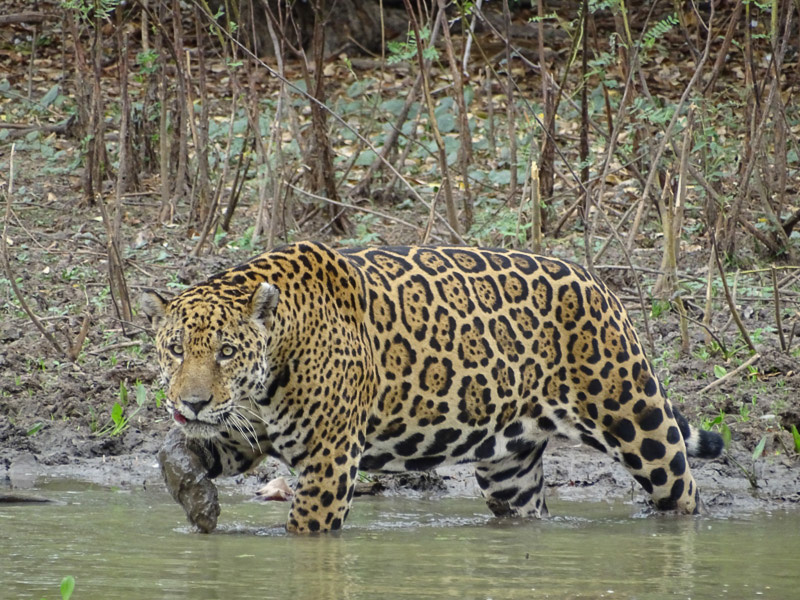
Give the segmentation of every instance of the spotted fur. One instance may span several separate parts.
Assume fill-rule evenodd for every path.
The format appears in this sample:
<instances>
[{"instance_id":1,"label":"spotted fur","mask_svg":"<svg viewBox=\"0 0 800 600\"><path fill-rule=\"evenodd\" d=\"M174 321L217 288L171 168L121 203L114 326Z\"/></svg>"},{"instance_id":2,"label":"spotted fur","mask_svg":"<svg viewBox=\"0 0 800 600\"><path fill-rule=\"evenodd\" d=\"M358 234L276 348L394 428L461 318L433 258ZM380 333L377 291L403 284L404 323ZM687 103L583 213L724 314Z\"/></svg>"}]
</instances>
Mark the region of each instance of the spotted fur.
<instances>
[{"instance_id":1,"label":"spotted fur","mask_svg":"<svg viewBox=\"0 0 800 600\"><path fill-rule=\"evenodd\" d=\"M721 453L721 437L692 428L664 395L623 306L603 283L575 264L517 251L422 247L332 250L316 243L298 243L267 253L187 290L169 302L154 292L146 293L141 304L155 326L159 362L167 389L167 407L185 434L201 445L210 476L245 472L269 454L297 469L298 481L286 528L297 533L340 529L348 514L358 469L386 472L429 469L453 463L474 463L477 480L491 510L497 515L546 516L542 458L548 439L557 433L582 441L621 462L662 509L675 508L687 514L698 511L698 492L687 462L687 453L710 458Z\"/></svg>"}]
</instances>

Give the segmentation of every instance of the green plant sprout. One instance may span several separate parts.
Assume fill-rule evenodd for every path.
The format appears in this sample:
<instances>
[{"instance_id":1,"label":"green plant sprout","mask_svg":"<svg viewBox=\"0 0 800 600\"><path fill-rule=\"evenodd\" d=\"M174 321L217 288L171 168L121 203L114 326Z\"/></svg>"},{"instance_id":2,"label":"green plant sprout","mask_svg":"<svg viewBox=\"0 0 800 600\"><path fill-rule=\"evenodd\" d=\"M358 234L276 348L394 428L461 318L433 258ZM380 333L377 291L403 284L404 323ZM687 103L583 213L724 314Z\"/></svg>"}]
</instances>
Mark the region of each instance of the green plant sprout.
<instances>
[{"instance_id":1,"label":"green plant sprout","mask_svg":"<svg viewBox=\"0 0 800 600\"><path fill-rule=\"evenodd\" d=\"M415 59L417 50L417 42L415 32L409 31L406 42L392 41L388 42L387 46L390 53L388 60L389 65L405 61L410 61ZM423 52L423 57L427 60L436 60L438 57L438 52L435 47L429 46L427 44L430 38L430 29L424 26L419 33L426 45Z\"/></svg>"},{"instance_id":2,"label":"green plant sprout","mask_svg":"<svg viewBox=\"0 0 800 600\"><path fill-rule=\"evenodd\" d=\"M75 578L70 575L65 577L61 580L60 587L60 594L62 600L70 600L74 591L75 585Z\"/></svg>"},{"instance_id":3,"label":"green plant sprout","mask_svg":"<svg viewBox=\"0 0 800 600\"><path fill-rule=\"evenodd\" d=\"M793 436L794 445L796 453L800 453L800 432L798 432L797 426L793 424L791 427L791 432Z\"/></svg>"},{"instance_id":4,"label":"green plant sprout","mask_svg":"<svg viewBox=\"0 0 800 600\"><path fill-rule=\"evenodd\" d=\"M671 303L667 300L661 300L655 299L652 303L651 312L651 316L656 319L660 317L662 314L670 312L671 307Z\"/></svg>"},{"instance_id":5,"label":"green plant sprout","mask_svg":"<svg viewBox=\"0 0 800 600\"><path fill-rule=\"evenodd\" d=\"M130 423L130 420L143 408L146 402L146 387L138 380L134 386L137 407L131 414L125 415L125 408L128 403L128 390L123 380L120 384L119 399L112 407L110 418L111 422L101 429L97 429L95 414L92 414L93 426L89 425L93 430L95 435L100 436L115 436L120 434L126 430Z\"/></svg>"},{"instance_id":6,"label":"green plant sprout","mask_svg":"<svg viewBox=\"0 0 800 600\"><path fill-rule=\"evenodd\" d=\"M60 587L60 591L62 600L70 600L75 587L75 578L71 575L63 578Z\"/></svg>"},{"instance_id":7,"label":"green plant sprout","mask_svg":"<svg viewBox=\"0 0 800 600\"><path fill-rule=\"evenodd\" d=\"M720 410L719 414L713 419L704 418L701 424L701 427L706 430L710 430L715 427L717 428L723 438L724 445L726 449L729 447L731 439L731 430L725 422L726 414L724 411Z\"/></svg>"},{"instance_id":8,"label":"green plant sprout","mask_svg":"<svg viewBox=\"0 0 800 600\"><path fill-rule=\"evenodd\" d=\"M766 434L762 436L762 437L753 452L752 457L753 461L758 460L763 453L766 444L767 438Z\"/></svg>"}]
</instances>

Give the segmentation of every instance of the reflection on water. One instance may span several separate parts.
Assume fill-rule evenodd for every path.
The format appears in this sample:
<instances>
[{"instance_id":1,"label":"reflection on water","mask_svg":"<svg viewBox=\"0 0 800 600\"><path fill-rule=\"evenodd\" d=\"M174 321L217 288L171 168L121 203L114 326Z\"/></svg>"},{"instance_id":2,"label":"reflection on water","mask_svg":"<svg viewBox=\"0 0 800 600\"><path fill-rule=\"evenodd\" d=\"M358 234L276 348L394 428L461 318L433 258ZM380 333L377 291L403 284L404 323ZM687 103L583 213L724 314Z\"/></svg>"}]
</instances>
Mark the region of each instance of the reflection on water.
<instances>
[{"instance_id":1,"label":"reflection on water","mask_svg":"<svg viewBox=\"0 0 800 600\"><path fill-rule=\"evenodd\" d=\"M60 505L0 506L0 598L58 598L61 577L72 574L77 580L74 598L309 599L386 599L677 598L796 598L800 584L800 512L721 518L630 517L634 510L629 506L550 501L552 514L567 515L542 521L512 522L492 519L481 500L357 499L343 533L313 537L288 537L278 525L284 521L288 505L281 503L258 504L222 494L220 530L208 536L188 532L181 509L164 493L117 491L59 481L36 492L65 502Z\"/></svg>"}]
</instances>

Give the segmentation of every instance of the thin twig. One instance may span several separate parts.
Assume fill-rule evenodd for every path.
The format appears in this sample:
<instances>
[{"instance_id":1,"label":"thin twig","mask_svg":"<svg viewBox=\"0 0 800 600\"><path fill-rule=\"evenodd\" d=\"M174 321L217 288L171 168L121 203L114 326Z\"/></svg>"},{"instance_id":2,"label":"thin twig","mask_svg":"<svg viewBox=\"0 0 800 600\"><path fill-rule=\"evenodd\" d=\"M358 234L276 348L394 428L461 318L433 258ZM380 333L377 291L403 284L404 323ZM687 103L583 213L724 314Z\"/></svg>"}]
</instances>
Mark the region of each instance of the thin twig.
<instances>
[{"instance_id":1,"label":"thin twig","mask_svg":"<svg viewBox=\"0 0 800 600\"><path fill-rule=\"evenodd\" d=\"M6 207L2 238L2 260L6 276L17 299L21 307L28 316L34 325L61 356L67 356L63 349L56 340L54 336L45 329L37 317L30 308L24 298L21 291L17 285L15 276L12 272L8 255L7 232L10 218L14 179L14 164L15 144L12 144L9 160L9 176L8 187L6 193Z\"/></svg>"},{"instance_id":2,"label":"thin twig","mask_svg":"<svg viewBox=\"0 0 800 600\"><path fill-rule=\"evenodd\" d=\"M701 327L708 334L709 338L714 340L718 345L723 354L727 354L728 350L726 345L723 340L714 333L709 325L694 318L688 315L688 313L684 315L686 320L695 324ZM710 340L708 340L706 344L710 344Z\"/></svg>"},{"instance_id":3,"label":"thin twig","mask_svg":"<svg viewBox=\"0 0 800 600\"><path fill-rule=\"evenodd\" d=\"M0 25L17 24L21 23L30 24L37 24L49 19L55 19L57 15L49 15L45 13L29 12L24 13L0 15Z\"/></svg>"},{"instance_id":4,"label":"thin twig","mask_svg":"<svg viewBox=\"0 0 800 600\"><path fill-rule=\"evenodd\" d=\"M420 232L420 227L409 222L389 214L362 206L350 204L335 200L330 199L320 195L305 190L294 185L290 182L286 180L285 185L295 191L310 198L345 208L372 214L408 227L416 232ZM462 239L460 243L466 243Z\"/></svg>"},{"instance_id":5,"label":"thin twig","mask_svg":"<svg viewBox=\"0 0 800 600\"><path fill-rule=\"evenodd\" d=\"M719 254L719 250L714 233L710 231L711 237L712 251L720 274L727 303L731 312L731 317L735 322L745 342L753 353L756 353L756 349L741 319L730 291L728 286L725 272L723 268Z\"/></svg>"},{"instance_id":6,"label":"thin twig","mask_svg":"<svg viewBox=\"0 0 800 600\"><path fill-rule=\"evenodd\" d=\"M458 156L458 161L461 168L464 230L468 232L473 225L473 201L470 186L469 167L473 160L473 153L469 121L464 94L464 79L456 59L449 28L446 23L442 29L446 52L453 79L453 95L458 111L458 128L460 144ZM445 0L438 0L439 14L446 14Z\"/></svg>"},{"instance_id":7,"label":"thin twig","mask_svg":"<svg viewBox=\"0 0 800 600\"><path fill-rule=\"evenodd\" d=\"M720 385L724 382L738 374L753 364L762 357L760 354L756 353L734 370L726 374L722 377L712 382L699 391L698 396L702 396L709 391Z\"/></svg>"},{"instance_id":8,"label":"thin twig","mask_svg":"<svg viewBox=\"0 0 800 600\"><path fill-rule=\"evenodd\" d=\"M714 4L711 2L708 26L708 33L703 54L696 66L695 71L684 90L667 127L664 132L651 162L651 169L641 194L639 207L628 235L628 250L632 249L646 204L648 193L658 171L658 166L667 144L672 140L673 131L678 119L682 115L683 108L696 84L699 80L705 64L709 57L712 40L715 39L712 26L715 13Z\"/></svg>"},{"instance_id":9,"label":"thin twig","mask_svg":"<svg viewBox=\"0 0 800 600\"><path fill-rule=\"evenodd\" d=\"M508 199L512 202L516 195L517 179L517 167L516 118L514 92L516 84L513 79L512 60L512 54L510 40L511 36L510 32L511 20L508 0L504 0L502 8L503 14L503 22L505 35L503 39L505 45L506 75L506 109L509 147L508 152L510 167L510 177ZM539 125L545 128L540 121Z\"/></svg>"},{"instance_id":10,"label":"thin twig","mask_svg":"<svg viewBox=\"0 0 800 600\"><path fill-rule=\"evenodd\" d=\"M82 322L81 328L73 343L70 339L69 332L65 330L64 333L68 346L67 355L71 362L75 362L78 358L89 331L91 320L88 314L85 314Z\"/></svg>"},{"instance_id":11,"label":"thin twig","mask_svg":"<svg viewBox=\"0 0 800 600\"><path fill-rule=\"evenodd\" d=\"M798 324L798 321L795 321L789 334L789 336L787 342L787 350L791 352L791 349L794 338Z\"/></svg>"},{"instance_id":12,"label":"thin twig","mask_svg":"<svg viewBox=\"0 0 800 600\"><path fill-rule=\"evenodd\" d=\"M731 16L722 45L716 52L717 58L703 89L703 94L708 97L713 92L718 76L729 57L729 49L736 29L741 16L743 1L737 0L737 3L732 12Z\"/></svg>"},{"instance_id":13,"label":"thin twig","mask_svg":"<svg viewBox=\"0 0 800 600\"><path fill-rule=\"evenodd\" d=\"M774 266L771 270L771 274L773 286L775 316L777 329L782 352L787 352L787 347L786 340L783 331L781 312L780 293L777 282L777 276Z\"/></svg>"},{"instance_id":14,"label":"thin twig","mask_svg":"<svg viewBox=\"0 0 800 600\"><path fill-rule=\"evenodd\" d=\"M688 356L690 352L691 347L688 329L688 314L683 300L678 294L674 300L674 304L679 314L679 325L681 340L681 356Z\"/></svg>"},{"instance_id":15,"label":"thin twig","mask_svg":"<svg viewBox=\"0 0 800 600\"><path fill-rule=\"evenodd\" d=\"M416 56L419 69L423 73L422 88L429 117L429 126L437 147L437 154L442 181L441 185L444 189L444 195L447 218L451 231L451 241L457 242L459 237L459 228L458 217L455 205L444 140L439 129L430 87L430 83L426 69L426 64L420 26L410 0L404 0L405 7L415 34L416 42Z\"/></svg>"},{"instance_id":16,"label":"thin twig","mask_svg":"<svg viewBox=\"0 0 800 600\"><path fill-rule=\"evenodd\" d=\"M96 203L100 210L102 221L106 231L107 239L107 261L109 281L109 286L112 302L117 316L123 324L123 332L126 336L125 324L132 321L132 312L130 298L124 271L124 262L119 250L120 244L120 233L118 225L111 220L102 197L98 195L96 199ZM117 203L115 210L119 211L120 207Z\"/></svg>"},{"instance_id":17,"label":"thin twig","mask_svg":"<svg viewBox=\"0 0 800 600\"><path fill-rule=\"evenodd\" d=\"M533 252L538 253L542 252L542 225L541 202L539 193L540 187L538 164L533 159L531 162L530 185L531 219L531 230L530 247Z\"/></svg>"},{"instance_id":18,"label":"thin twig","mask_svg":"<svg viewBox=\"0 0 800 600\"><path fill-rule=\"evenodd\" d=\"M94 356L105 354L110 351L131 347L141 346L143 342L139 341L126 341L122 342L116 343L91 351L87 352L87 354Z\"/></svg>"},{"instance_id":19,"label":"thin twig","mask_svg":"<svg viewBox=\"0 0 800 600\"><path fill-rule=\"evenodd\" d=\"M483 0L477 0L474 5L477 9L477 11L473 11L472 18L469 27L469 34L465 36L466 38L463 52L462 67L462 71L464 75L468 75L468 66L472 42L475 29L478 17L478 12L482 6Z\"/></svg>"}]
</instances>

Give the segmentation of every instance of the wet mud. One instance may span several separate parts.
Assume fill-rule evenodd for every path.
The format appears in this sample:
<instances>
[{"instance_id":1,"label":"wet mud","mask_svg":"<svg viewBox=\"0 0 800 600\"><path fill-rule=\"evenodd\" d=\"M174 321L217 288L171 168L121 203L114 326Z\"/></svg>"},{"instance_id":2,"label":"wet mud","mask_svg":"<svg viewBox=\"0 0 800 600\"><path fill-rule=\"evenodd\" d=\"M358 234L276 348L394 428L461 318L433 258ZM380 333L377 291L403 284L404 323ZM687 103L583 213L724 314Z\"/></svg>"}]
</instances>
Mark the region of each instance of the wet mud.
<instances>
[{"instance_id":1,"label":"wet mud","mask_svg":"<svg viewBox=\"0 0 800 600\"><path fill-rule=\"evenodd\" d=\"M150 435L138 445L137 451L113 456L77 456L59 463L24 451L0 463L0 492L13 497L35 487L38 481L60 479L82 480L98 485L136 489L166 489L185 512L189 522L201 532L214 531L224 504L220 505L218 488L226 494L240 494L263 500L259 493L266 483L282 477L293 487L295 480L287 468L276 461L268 460L246 476L223 477L213 481L206 477L203 459L174 430L166 435ZM800 471L791 459L779 456L766 456L753 461L750 453L734 447L721 457L710 461L694 460L692 466L706 513L717 516L736 515L800 507ZM600 453L564 440L554 440L544 457L547 497L584 502L624 501L630 503L632 513L646 515L651 513L649 497L633 480L625 469ZM391 475L367 475L358 487L359 495L373 494L424 498L479 497L480 493L469 465L439 468L434 472ZM354 511L358 505L357 497L354 501ZM752 487L751 476L758 487Z\"/></svg>"}]
</instances>

